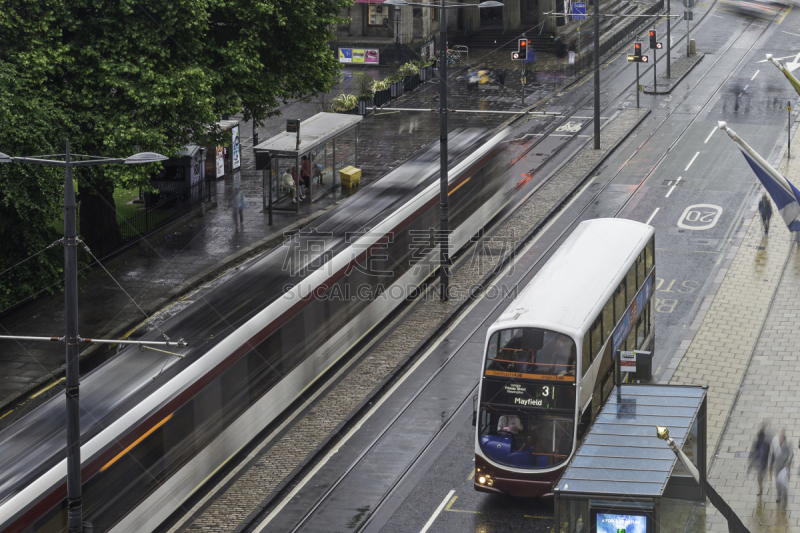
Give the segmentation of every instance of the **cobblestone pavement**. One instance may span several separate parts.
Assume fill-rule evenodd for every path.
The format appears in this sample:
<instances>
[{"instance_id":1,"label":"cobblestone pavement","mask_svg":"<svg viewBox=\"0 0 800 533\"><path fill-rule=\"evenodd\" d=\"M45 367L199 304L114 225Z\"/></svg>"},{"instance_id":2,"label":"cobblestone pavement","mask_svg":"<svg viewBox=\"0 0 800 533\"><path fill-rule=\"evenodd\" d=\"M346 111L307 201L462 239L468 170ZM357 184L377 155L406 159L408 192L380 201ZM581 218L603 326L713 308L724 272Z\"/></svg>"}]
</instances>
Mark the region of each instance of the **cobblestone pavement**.
<instances>
[{"instance_id":1,"label":"cobblestone pavement","mask_svg":"<svg viewBox=\"0 0 800 533\"><path fill-rule=\"evenodd\" d=\"M696 330L690 345L678 363L670 384L708 385L708 444L709 482L731 506L751 532L800 532L800 501L796 473L792 473L788 505L786 511L778 510L774 482L765 481L764 494L759 496L754 472L746 473L748 453L762 420L769 419L773 433L784 425L792 446L797 446L800 435L800 386L800 354L796 348L800 343L797 302L800 298L800 252L776 209L766 238L754 204L751 210L751 220L746 222L728 256L733 258L729 267L721 270L715 282L719 288L707 298L692 328ZM681 524L661 531L701 532L708 531L727 531L727 523L712 505L679 504L672 512L681 516L680 520L666 519L661 525ZM800 180L800 163L784 159L780 169L794 184ZM791 144L800 150L800 141L796 136Z\"/></svg>"},{"instance_id":2,"label":"cobblestone pavement","mask_svg":"<svg viewBox=\"0 0 800 533\"><path fill-rule=\"evenodd\" d=\"M412 311L390 334L302 419L297 421L287 433L270 447L185 530L195 532L231 532L307 457L367 395L428 335L435 330L438 324L457 306L466 299L468 293L495 265L500 256L485 256L482 261L468 261L455 272L451 280L452 299L445 303L433 296L418 301ZM646 110L642 109L625 110L605 126L600 150L595 152L590 141L580 154L564 167L557 176L541 189L501 227L492 240L493 245L504 242L504 249L511 249L567 194L574 189L605 153L611 147L637 124Z\"/></svg>"}]
</instances>

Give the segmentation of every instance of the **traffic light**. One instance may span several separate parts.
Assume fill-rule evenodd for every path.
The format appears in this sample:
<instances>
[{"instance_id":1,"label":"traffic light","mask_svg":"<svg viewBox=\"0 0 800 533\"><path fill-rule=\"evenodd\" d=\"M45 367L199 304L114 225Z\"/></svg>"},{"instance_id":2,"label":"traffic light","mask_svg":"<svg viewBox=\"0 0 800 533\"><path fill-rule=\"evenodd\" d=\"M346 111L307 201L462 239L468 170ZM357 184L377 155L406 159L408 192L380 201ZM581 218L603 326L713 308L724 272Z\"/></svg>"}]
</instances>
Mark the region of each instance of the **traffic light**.
<instances>
[{"instance_id":1,"label":"traffic light","mask_svg":"<svg viewBox=\"0 0 800 533\"><path fill-rule=\"evenodd\" d=\"M642 43L636 42L634 45L634 55L628 55L628 62L640 62L644 63L648 62L648 56L642 54Z\"/></svg>"},{"instance_id":2,"label":"traffic light","mask_svg":"<svg viewBox=\"0 0 800 533\"><path fill-rule=\"evenodd\" d=\"M518 59L523 60L527 59L527 48L528 42L526 38L522 38L518 40Z\"/></svg>"},{"instance_id":3,"label":"traffic light","mask_svg":"<svg viewBox=\"0 0 800 533\"><path fill-rule=\"evenodd\" d=\"M655 29L653 29L649 31L649 35L650 47L652 49L661 48L658 46L657 39L657 33Z\"/></svg>"}]
</instances>

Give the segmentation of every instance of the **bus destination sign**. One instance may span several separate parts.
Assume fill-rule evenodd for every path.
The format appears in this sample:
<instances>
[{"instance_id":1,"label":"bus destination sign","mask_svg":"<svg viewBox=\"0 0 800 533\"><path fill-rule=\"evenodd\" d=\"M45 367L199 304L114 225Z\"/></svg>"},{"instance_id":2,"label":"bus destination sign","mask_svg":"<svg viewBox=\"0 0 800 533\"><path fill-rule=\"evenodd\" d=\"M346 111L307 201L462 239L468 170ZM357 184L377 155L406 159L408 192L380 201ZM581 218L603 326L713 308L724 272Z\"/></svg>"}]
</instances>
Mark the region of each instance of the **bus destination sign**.
<instances>
[{"instance_id":1,"label":"bus destination sign","mask_svg":"<svg viewBox=\"0 0 800 533\"><path fill-rule=\"evenodd\" d=\"M570 386L556 386L548 384L521 383L510 381L486 380L484 385L482 402L527 408L556 409L574 409L575 388Z\"/></svg>"}]
</instances>

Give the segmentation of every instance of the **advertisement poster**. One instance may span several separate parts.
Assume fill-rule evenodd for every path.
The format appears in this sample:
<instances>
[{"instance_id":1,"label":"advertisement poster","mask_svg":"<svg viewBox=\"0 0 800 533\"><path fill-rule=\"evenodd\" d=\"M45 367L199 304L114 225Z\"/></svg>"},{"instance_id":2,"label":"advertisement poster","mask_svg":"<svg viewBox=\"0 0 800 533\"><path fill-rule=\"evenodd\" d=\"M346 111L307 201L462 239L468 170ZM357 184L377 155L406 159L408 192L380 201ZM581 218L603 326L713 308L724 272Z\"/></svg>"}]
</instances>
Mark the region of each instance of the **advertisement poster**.
<instances>
[{"instance_id":1,"label":"advertisement poster","mask_svg":"<svg viewBox=\"0 0 800 533\"><path fill-rule=\"evenodd\" d=\"M376 49L363 49L339 48L338 58L340 63L365 64L379 64L379 51Z\"/></svg>"},{"instance_id":2,"label":"advertisement poster","mask_svg":"<svg viewBox=\"0 0 800 533\"><path fill-rule=\"evenodd\" d=\"M216 154L215 158L216 164L216 178L222 177L224 174L224 150L223 146L216 146Z\"/></svg>"},{"instance_id":3,"label":"advertisement poster","mask_svg":"<svg viewBox=\"0 0 800 533\"><path fill-rule=\"evenodd\" d=\"M647 517L639 515L630 515L616 514L598 513L597 518L597 533L647 533Z\"/></svg>"},{"instance_id":4,"label":"advertisement poster","mask_svg":"<svg viewBox=\"0 0 800 533\"><path fill-rule=\"evenodd\" d=\"M232 169L238 169L241 165L240 143L239 136L239 127L238 125L232 128Z\"/></svg>"}]
</instances>

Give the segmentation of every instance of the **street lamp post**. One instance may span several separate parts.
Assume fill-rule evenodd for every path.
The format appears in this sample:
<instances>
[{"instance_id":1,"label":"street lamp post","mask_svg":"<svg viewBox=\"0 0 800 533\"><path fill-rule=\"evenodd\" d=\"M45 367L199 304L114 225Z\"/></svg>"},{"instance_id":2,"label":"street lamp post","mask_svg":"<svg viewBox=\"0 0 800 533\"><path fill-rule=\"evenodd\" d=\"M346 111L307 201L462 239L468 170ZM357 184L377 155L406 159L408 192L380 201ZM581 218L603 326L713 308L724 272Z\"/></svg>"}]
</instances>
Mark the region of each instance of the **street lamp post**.
<instances>
[{"instance_id":1,"label":"street lamp post","mask_svg":"<svg viewBox=\"0 0 800 533\"><path fill-rule=\"evenodd\" d=\"M439 62L440 94L440 221L440 277L441 299L448 300L449 278L449 235L448 194L449 190L448 183L447 124L447 20L446 13L448 8L474 7L483 8L504 6L501 2L489 0L476 4L463 4L450 1L442 0L439 6L429 4L411 3L404 0L385 0L384 5L405 6L411 6L436 9L441 9L440 26Z\"/></svg>"},{"instance_id":2,"label":"street lamp post","mask_svg":"<svg viewBox=\"0 0 800 533\"><path fill-rule=\"evenodd\" d=\"M79 353L78 346L81 340L78 329L77 228L76 206L72 170L73 166L84 166L108 164L127 164L148 163L167 160L166 157L156 153L140 153L125 159L118 159L94 157L73 161L68 139L62 161L49 156L39 157L11 157L0 153L0 163L16 162L52 166L60 166L65 168L64 188L64 214L65 310L66 380L67 454L67 505L68 513L67 524L69 533L79 533L83 531L81 493L79 391Z\"/></svg>"},{"instance_id":3,"label":"street lamp post","mask_svg":"<svg viewBox=\"0 0 800 533\"><path fill-rule=\"evenodd\" d=\"M599 6L600 0L594 0L594 6L594 71L593 75L594 89L594 150L600 150L600 80L599 76L600 72L600 56L599 49L600 45L599 32Z\"/></svg>"}]
</instances>

